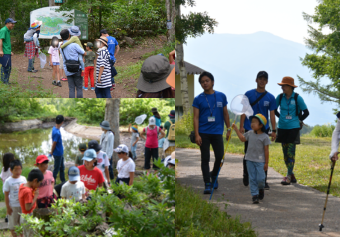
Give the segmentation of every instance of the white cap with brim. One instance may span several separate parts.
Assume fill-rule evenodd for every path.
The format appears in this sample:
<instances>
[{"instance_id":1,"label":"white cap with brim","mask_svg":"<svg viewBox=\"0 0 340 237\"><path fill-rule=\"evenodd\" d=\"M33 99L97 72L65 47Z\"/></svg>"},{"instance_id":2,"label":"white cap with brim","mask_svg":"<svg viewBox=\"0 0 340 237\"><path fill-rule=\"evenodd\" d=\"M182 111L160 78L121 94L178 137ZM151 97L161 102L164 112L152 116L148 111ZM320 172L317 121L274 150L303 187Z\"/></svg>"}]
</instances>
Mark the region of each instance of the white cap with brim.
<instances>
[{"instance_id":1,"label":"white cap with brim","mask_svg":"<svg viewBox=\"0 0 340 237\"><path fill-rule=\"evenodd\" d=\"M119 145L116 149L113 150L118 153L120 152L123 152L128 154L129 152L129 150L127 146L123 144Z\"/></svg>"},{"instance_id":2,"label":"white cap with brim","mask_svg":"<svg viewBox=\"0 0 340 237\"><path fill-rule=\"evenodd\" d=\"M168 164L175 165L175 159L171 159L168 163Z\"/></svg>"},{"instance_id":3,"label":"white cap with brim","mask_svg":"<svg viewBox=\"0 0 340 237\"><path fill-rule=\"evenodd\" d=\"M150 117L149 120L149 125L156 125L156 122L155 117Z\"/></svg>"},{"instance_id":4,"label":"white cap with brim","mask_svg":"<svg viewBox=\"0 0 340 237\"><path fill-rule=\"evenodd\" d=\"M89 149L85 151L84 156L82 159L83 160L89 161L89 162L98 157L97 156L95 149L94 151L94 149Z\"/></svg>"}]
</instances>

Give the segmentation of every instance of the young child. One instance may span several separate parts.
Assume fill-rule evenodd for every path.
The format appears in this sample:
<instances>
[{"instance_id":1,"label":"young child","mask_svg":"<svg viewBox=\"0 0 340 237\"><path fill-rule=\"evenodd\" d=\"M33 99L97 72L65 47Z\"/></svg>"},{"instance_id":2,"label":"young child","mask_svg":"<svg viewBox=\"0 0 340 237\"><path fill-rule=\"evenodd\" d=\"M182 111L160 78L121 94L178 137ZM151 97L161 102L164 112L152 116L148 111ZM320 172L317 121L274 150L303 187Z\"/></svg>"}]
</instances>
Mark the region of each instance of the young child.
<instances>
[{"instance_id":1,"label":"young child","mask_svg":"<svg viewBox=\"0 0 340 237\"><path fill-rule=\"evenodd\" d=\"M46 155L40 155L36 158L36 162L35 166L37 166L39 170L43 173L44 178L40 186L39 187L39 194L37 202L38 208L44 208L51 207L51 203L54 203L54 199L56 199L55 195L53 193L53 189L55 180L54 179L53 174L51 171L47 170L49 161Z\"/></svg>"},{"instance_id":2,"label":"young child","mask_svg":"<svg viewBox=\"0 0 340 237\"><path fill-rule=\"evenodd\" d=\"M118 153L118 155L119 159L117 163L117 167L118 175L116 180L116 184L120 184L125 183L130 186L133 184L135 168L135 164L133 160L131 158L132 155L127 146L123 144L122 144L117 147L117 148L113 150Z\"/></svg>"},{"instance_id":3,"label":"young child","mask_svg":"<svg viewBox=\"0 0 340 237\"><path fill-rule=\"evenodd\" d=\"M93 43L89 42L85 44L86 48L86 55L84 59L85 65L84 86L84 90L88 90L88 77L90 77L91 90L95 90L94 83L94 69L96 54L92 51L93 47Z\"/></svg>"},{"instance_id":4,"label":"young child","mask_svg":"<svg viewBox=\"0 0 340 237\"><path fill-rule=\"evenodd\" d=\"M81 34L81 32L77 26L71 26L73 27L69 28L70 35L72 36L69 41L64 44L61 45L61 49L63 49L67 46L72 43L76 43L77 44L83 49L84 49L79 38ZM84 66L83 55L79 55L79 61L81 66L82 72L81 76L84 76L84 72L85 68ZM85 52L84 56L86 56L86 52Z\"/></svg>"},{"instance_id":5,"label":"young child","mask_svg":"<svg viewBox=\"0 0 340 237\"><path fill-rule=\"evenodd\" d=\"M80 173L79 169L75 166L71 166L73 167L70 167L68 173L69 181L64 184L61 189L61 197L65 199L70 199L74 198L77 201L81 200L81 199L85 201L85 188L84 184L80 179Z\"/></svg>"},{"instance_id":6,"label":"young child","mask_svg":"<svg viewBox=\"0 0 340 237\"><path fill-rule=\"evenodd\" d=\"M59 56L60 66L59 64L60 73L61 81L67 81L67 77L66 77L64 69L62 56L60 52ZM60 47L60 46L62 42L59 43L59 49Z\"/></svg>"},{"instance_id":7,"label":"young child","mask_svg":"<svg viewBox=\"0 0 340 237\"><path fill-rule=\"evenodd\" d=\"M12 176L8 178L5 182L4 186L5 194L5 201L7 209L7 213L9 221L8 228L9 228L11 232L13 237L17 236L15 232L14 227L20 225L20 214L22 213L19 201L19 197L18 197L20 185L25 183L27 182L25 177L21 176L22 170L22 165L20 161L21 160L13 160L10 164L10 169L12 173Z\"/></svg>"},{"instance_id":8,"label":"young child","mask_svg":"<svg viewBox=\"0 0 340 237\"><path fill-rule=\"evenodd\" d=\"M139 140L139 136L138 127L137 125L133 125L133 127L130 123L129 125L128 132L131 133L132 133L131 140L131 146L132 158L135 162L137 158L136 154L137 144L137 143ZM131 132L130 127L132 127L132 131Z\"/></svg>"},{"instance_id":9,"label":"young child","mask_svg":"<svg viewBox=\"0 0 340 237\"><path fill-rule=\"evenodd\" d=\"M7 179L8 178L12 176L12 174L10 170L10 164L14 159L14 154L10 153L5 153L3 157L3 165L0 176L3 184L3 193L5 193L4 188L4 184ZM6 216L5 221L6 222L8 222L8 216Z\"/></svg>"},{"instance_id":10,"label":"young child","mask_svg":"<svg viewBox=\"0 0 340 237\"><path fill-rule=\"evenodd\" d=\"M84 156L85 150L86 152L87 147L85 143L80 143L78 146L78 148L80 152L81 153L77 155L75 159L75 166L77 167L81 165L83 165L83 161L82 159Z\"/></svg>"},{"instance_id":11,"label":"young child","mask_svg":"<svg viewBox=\"0 0 340 237\"><path fill-rule=\"evenodd\" d=\"M159 153L159 158L163 159L164 155L164 153L163 148L165 139L164 137L160 139L159 138L158 145L159 149L158 147ZM160 129L163 130L163 126L160 126Z\"/></svg>"},{"instance_id":12,"label":"young child","mask_svg":"<svg viewBox=\"0 0 340 237\"><path fill-rule=\"evenodd\" d=\"M49 49L48 53L50 54L50 60L49 65L53 68L52 79L53 77L52 85L62 87L60 80L59 69L60 62L59 47L59 41L57 37L55 36L53 37L52 38L52 44ZM57 77L57 82L56 80Z\"/></svg>"},{"instance_id":13,"label":"young child","mask_svg":"<svg viewBox=\"0 0 340 237\"><path fill-rule=\"evenodd\" d=\"M33 41L35 48L38 48L40 54L40 44L38 38L39 38L40 28L42 24L42 21L37 21L37 20L33 22L30 27L24 35L24 43L28 42Z\"/></svg>"},{"instance_id":14,"label":"young child","mask_svg":"<svg viewBox=\"0 0 340 237\"><path fill-rule=\"evenodd\" d=\"M244 134L244 135L240 132L235 124L231 125L236 132L239 138L243 142L248 141L248 147L247 152L245 156L246 163L249 175L249 181L253 204L258 204L264 197L265 176L265 172L268 168L269 156L269 144L271 144L270 140L268 136L265 132L265 126L267 122L266 118L261 114L257 114L254 116L250 116L251 126L251 130Z\"/></svg>"},{"instance_id":15,"label":"young child","mask_svg":"<svg viewBox=\"0 0 340 237\"><path fill-rule=\"evenodd\" d=\"M22 184L20 185L19 190L19 201L22 212L24 214L32 215L33 211L36 207L36 202L38 198L39 194L39 190L38 188L42 182L44 178L44 176L42 172L38 169L32 169L28 175L27 182L28 183ZM25 227L23 231L24 231L24 235L25 237L29 236L33 236L32 231L29 227ZM26 222L21 216L20 220L20 224L24 224Z\"/></svg>"}]
</instances>

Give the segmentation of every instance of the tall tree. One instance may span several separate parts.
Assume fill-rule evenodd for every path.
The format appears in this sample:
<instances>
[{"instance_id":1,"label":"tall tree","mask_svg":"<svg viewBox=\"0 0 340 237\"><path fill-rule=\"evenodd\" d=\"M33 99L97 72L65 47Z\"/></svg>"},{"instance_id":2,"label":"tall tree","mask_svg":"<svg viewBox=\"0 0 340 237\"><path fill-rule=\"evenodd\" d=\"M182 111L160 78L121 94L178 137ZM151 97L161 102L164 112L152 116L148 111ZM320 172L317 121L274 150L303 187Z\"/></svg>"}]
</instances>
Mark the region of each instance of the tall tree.
<instances>
[{"instance_id":1,"label":"tall tree","mask_svg":"<svg viewBox=\"0 0 340 237\"><path fill-rule=\"evenodd\" d=\"M172 25L171 29L167 32L169 33L168 42L172 42L171 43L175 41L175 21L176 15L175 0L166 0L167 19L169 21L171 21Z\"/></svg>"},{"instance_id":2,"label":"tall tree","mask_svg":"<svg viewBox=\"0 0 340 237\"><path fill-rule=\"evenodd\" d=\"M120 143L119 121L119 115L120 99L106 99L105 116L105 120L109 122L110 124L110 126L115 135L114 138L114 148L118 147ZM113 163L116 165L118 161L118 158L117 153L114 152L113 157Z\"/></svg>"},{"instance_id":3,"label":"tall tree","mask_svg":"<svg viewBox=\"0 0 340 237\"><path fill-rule=\"evenodd\" d=\"M337 107L340 107L340 37L340 20L339 16L340 8L340 0L323 0L315 9L315 14L313 15L303 14L304 19L308 22L308 30L309 38L305 39L305 43L310 49L314 51L311 55L307 53L303 59L301 57L302 65L306 66L313 72L311 81L308 81L298 76L301 88L304 92L317 94L322 102L333 102L337 104ZM318 28L314 28L311 24L312 23L318 24ZM324 33L323 29L329 29L330 32Z\"/></svg>"},{"instance_id":4,"label":"tall tree","mask_svg":"<svg viewBox=\"0 0 340 237\"><path fill-rule=\"evenodd\" d=\"M204 34L205 32L212 33L214 32L214 27L217 26L217 22L213 19L208 16L207 12L201 13L193 13L191 12L187 15L182 15L180 9L181 6L187 5L191 7L195 6L195 0L175 0L176 6L176 33L175 31L176 38L176 63L178 66L180 71L181 85L181 93L183 109L184 114L188 113L190 110L188 91L187 75L184 63L184 53L183 46L186 42L187 36L196 37Z\"/></svg>"}]
</instances>

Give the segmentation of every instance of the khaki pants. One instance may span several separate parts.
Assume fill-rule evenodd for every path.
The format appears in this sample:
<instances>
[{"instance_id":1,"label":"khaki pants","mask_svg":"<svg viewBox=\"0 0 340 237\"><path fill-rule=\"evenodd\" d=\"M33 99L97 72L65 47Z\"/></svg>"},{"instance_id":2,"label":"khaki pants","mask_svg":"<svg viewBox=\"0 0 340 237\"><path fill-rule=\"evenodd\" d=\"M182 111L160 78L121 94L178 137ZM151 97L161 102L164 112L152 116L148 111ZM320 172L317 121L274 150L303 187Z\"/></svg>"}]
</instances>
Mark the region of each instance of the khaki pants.
<instances>
[{"instance_id":1,"label":"khaki pants","mask_svg":"<svg viewBox=\"0 0 340 237\"><path fill-rule=\"evenodd\" d=\"M158 150L159 154L159 158L162 159L164 158L163 152L163 148L159 147Z\"/></svg>"},{"instance_id":2,"label":"khaki pants","mask_svg":"<svg viewBox=\"0 0 340 237\"><path fill-rule=\"evenodd\" d=\"M11 207L12 211L12 214L10 215L8 215L8 228L13 231L15 226L19 226L20 224L20 216L21 218L20 214L22 213L21 207Z\"/></svg>"}]
</instances>

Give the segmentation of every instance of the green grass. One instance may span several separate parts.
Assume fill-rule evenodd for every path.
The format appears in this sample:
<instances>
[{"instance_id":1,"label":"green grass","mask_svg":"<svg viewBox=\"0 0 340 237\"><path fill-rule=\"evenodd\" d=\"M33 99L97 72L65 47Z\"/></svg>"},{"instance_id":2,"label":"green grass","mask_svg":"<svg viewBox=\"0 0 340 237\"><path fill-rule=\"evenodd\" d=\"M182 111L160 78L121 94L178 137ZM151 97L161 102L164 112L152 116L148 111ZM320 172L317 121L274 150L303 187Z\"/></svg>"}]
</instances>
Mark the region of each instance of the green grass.
<instances>
[{"instance_id":1,"label":"green grass","mask_svg":"<svg viewBox=\"0 0 340 237\"><path fill-rule=\"evenodd\" d=\"M216 205L208 203L204 200L196 193L191 188L187 188L182 186L176 182L176 215L175 220L176 236L181 237L195 236L210 237L235 236L249 237L257 235L249 222L241 223L238 217L232 218L228 215L226 211L221 211Z\"/></svg>"},{"instance_id":2,"label":"green grass","mask_svg":"<svg viewBox=\"0 0 340 237\"><path fill-rule=\"evenodd\" d=\"M296 161L294 169L294 172L299 184L305 185L326 193L329 180L331 163L329 157L331 145L331 138L319 138L308 136L301 136L301 145L297 145L296 157ZM283 154L281 144L279 143L272 142L269 149L269 166L281 174L285 176L287 171L283 158ZM244 144L239 140L234 131L227 151L228 153L243 154ZM336 164L333 176L330 194L340 197L340 169ZM176 148L193 148L198 149L197 145L190 142L188 136L184 135L176 134ZM224 164L228 165L228 158Z\"/></svg>"}]
</instances>

